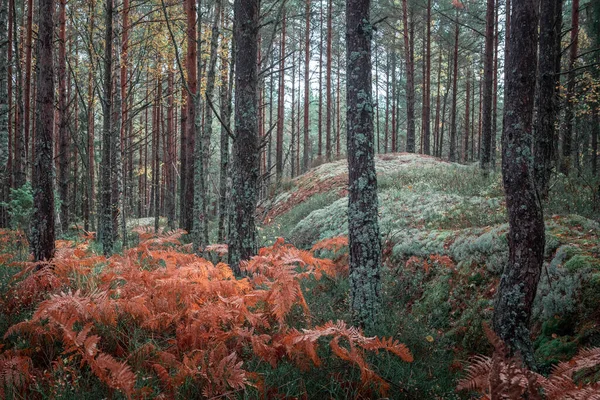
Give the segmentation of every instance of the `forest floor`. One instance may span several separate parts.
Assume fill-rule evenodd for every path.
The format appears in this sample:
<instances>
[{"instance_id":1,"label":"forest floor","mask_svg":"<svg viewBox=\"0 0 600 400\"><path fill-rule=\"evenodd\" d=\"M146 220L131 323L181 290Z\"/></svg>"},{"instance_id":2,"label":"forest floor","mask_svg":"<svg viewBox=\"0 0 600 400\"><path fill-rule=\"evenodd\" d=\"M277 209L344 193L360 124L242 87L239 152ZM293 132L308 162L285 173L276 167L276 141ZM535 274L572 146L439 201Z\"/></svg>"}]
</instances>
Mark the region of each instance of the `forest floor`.
<instances>
[{"instance_id":1,"label":"forest floor","mask_svg":"<svg viewBox=\"0 0 600 400\"><path fill-rule=\"evenodd\" d=\"M352 398L445 399L470 398L468 393L455 391L470 356L492 352L482 326L492 316L494 295L508 255L506 214L499 173L483 179L476 166L462 166L411 153L377 156L380 220L384 249L381 323L366 337L351 327L348 302L346 195L347 170L345 160L320 165L300 177L283 183L281 191L259 205L261 252L246 268L249 277L236 280L222 260L226 249L219 245L209 246L203 259L190 253L181 231L153 234L150 221L131 221L136 245L106 260L91 236L76 236L59 241L56 261L47 267L24 262L23 238L15 231L0 231L0 336L0 398L49 398L72 399L135 398ZM533 315L535 349L541 372L548 372L558 361L570 359L581 347L600 347L600 226L592 197L596 194L588 186L559 178L546 205L546 258Z\"/></svg>"}]
</instances>

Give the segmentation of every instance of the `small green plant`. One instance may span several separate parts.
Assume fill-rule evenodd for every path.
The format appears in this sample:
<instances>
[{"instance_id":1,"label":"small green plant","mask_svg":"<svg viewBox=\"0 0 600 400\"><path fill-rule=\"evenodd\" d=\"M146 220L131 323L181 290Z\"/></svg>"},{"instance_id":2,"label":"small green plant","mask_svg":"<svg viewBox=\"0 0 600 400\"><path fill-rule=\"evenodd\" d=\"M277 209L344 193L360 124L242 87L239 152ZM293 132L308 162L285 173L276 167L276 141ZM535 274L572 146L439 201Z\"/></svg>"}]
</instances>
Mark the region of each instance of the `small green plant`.
<instances>
[{"instance_id":1,"label":"small green plant","mask_svg":"<svg viewBox=\"0 0 600 400\"><path fill-rule=\"evenodd\" d=\"M26 182L22 187L16 189L10 188L10 199L8 203L1 203L7 210L10 220L10 224L13 229L23 230L24 232L28 231L30 222L33 212L33 191L30 182Z\"/></svg>"}]
</instances>

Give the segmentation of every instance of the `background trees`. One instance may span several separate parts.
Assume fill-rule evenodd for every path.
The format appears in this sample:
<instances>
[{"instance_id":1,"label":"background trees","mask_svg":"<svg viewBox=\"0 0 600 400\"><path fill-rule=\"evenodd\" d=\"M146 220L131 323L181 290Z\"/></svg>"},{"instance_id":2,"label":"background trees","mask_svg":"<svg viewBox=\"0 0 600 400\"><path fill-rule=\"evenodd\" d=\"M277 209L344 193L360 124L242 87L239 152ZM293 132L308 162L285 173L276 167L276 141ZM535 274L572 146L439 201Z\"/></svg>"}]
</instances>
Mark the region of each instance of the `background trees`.
<instances>
[{"instance_id":1,"label":"background trees","mask_svg":"<svg viewBox=\"0 0 600 400\"><path fill-rule=\"evenodd\" d=\"M229 170L229 141L236 135L231 110L234 98L233 8L228 2L156 0L91 1L73 0L55 3L57 26L55 49L56 114L53 120L57 140L53 152L57 196L61 205L57 215L63 234L80 222L86 230L97 230L100 239L124 242L123 223L129 218L167 218L169 226L202 233L197 238L197 248L228 238ZM404 0L376 2L370 5L372 20L378 23L373 35L373 71L377 74L372 81L374 138L377 152L415 151L465 163L484 161L493 171L495 155L500 151L504 89L503 74L505 54L509 54L507 2ZM326 160L343 156L347 145L347 85L345 40L346 14L344 0L263 0L260 5L257 39L257 127L259 160L258 187L259 201L276 192L289 179ZM597 176L598 67L597 5L589 0L565 0L541 9L541 35L534 145L538 190L546 193L560 165L574 176ZM38 42L32 30L37 3L6 0L6 13L0 14L8 41L3 41L0 89L7 125L0 125L4 179L16 189L32 178L36 121L30 106L37 95L36 57L28 53ZM110 44L105 36L113 26Z\"/></svg>"}]
</instances>

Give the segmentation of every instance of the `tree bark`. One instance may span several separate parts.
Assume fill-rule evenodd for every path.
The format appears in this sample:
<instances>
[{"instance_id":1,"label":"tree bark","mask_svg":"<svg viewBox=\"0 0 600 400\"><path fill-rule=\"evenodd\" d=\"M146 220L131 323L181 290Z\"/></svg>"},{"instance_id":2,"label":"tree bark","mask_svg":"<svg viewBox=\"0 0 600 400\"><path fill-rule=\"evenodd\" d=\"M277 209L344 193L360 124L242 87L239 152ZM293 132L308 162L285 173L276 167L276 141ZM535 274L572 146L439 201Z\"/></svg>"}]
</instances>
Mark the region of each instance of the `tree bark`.
<instances>
[{"instance_id":1,"label":"tree bark","mask_svg":"<svg viewBox=\"0 0 600 400\"><path fill-rule=\"evenodd\" d=\"M410 153L415 153L415 115L414 111L415 103L414 72L413 45L414 37L414 23L411 19L409 31L408 13L407 0L402 0L403 16L404 41L407 79L406 87L407 107L407 136L406 151Z\"/></svg>"},{"instance_id":2,"label":"tree bark","mask_svg":"<svg viewBox=\"0 0 600 400\"><path fill-rule=\"evenodd\" d=\"M567 87L564 106L565 110L564 125L562 131L562 158L560 166L561 172L568 175L572 163L573 141L573 127L575 119L574 107L575 77L575 73L574 68L577 57L578 47L579 19L579 0L572 0L572 16L570 42L570 49L568 66Z\"/></svg>"},{"instance_id":3,"label":"tree bark","mask_svg":"<svg viewBox=\"0 0 600 400\"><path fill-rule=\"evenodd\" d=\"M495 7L494 0L487 0L486 19L486 30L484 56L484 77L483 88L482 111L482 147L480 155L480 166L484 175L489 174L491 153L492 120L493 74L494 35L494 13Z\"/></svg>"},{"instance_id":4,"label":"tree bark","mask_svg":"<svg viewBox=\"0 0 600 400\"><path fill-rule=\"evenodd\" d=\"M332 7L332 0L328 0L327 19L327 40L326 47L327 51L326 58L327 56L326 67L326 160L331 162L332 158L332 111L332 57L333 59L332 50Z\"/></svg>"},{"instance_id":5,"label":"tree bark","mask_svg":"<svg viewBox=\"0 0 600 400\"><path fill-rule=\"evenodd\" d=\"M257 252L255 217L255 211L258 193L259 158L257 88L258 83L257 62L258 50L257 46L259 15L259 0L235 0L234 4L235 65L236 77L235 92L235 138L233 142L233 181L231 197L234 203L233 218L229 240L228 263L236 274L240 275L240 261L247 260Z\"/></svg>"},{"instance_id":6,"label":"tree bark","mask_svg":"<svg viewBox=\"0 0 600 400\"><path fill-rule=\"evenodd\" d=\"M430 123L430 116L431 112L430 107L430 94L431 62L431 0L427 0L426 31L426 45L425 68L425 73L423 85L423 113L422 111L423 119L422 123L423 125L423 153L427 155L431 154L430 145L430 138L431 134Z\"/></svg>"},{"instance_id":7,"label":"tree bark","mask_svg":"<svg viewBox=\"0 0 600 400\"><path fill-rule=\"evenodd\" d=\"M60 213L60 219L62 231L66 233L69 223L69 209L70 209L68 188L69 190L69 160L71 156L68 149L69 145L67 106L66 71L66 0L59 0L59 31L58 72L58 114L59 118L58 125L58 162L59 166L58 171L59 197L61 202Z\"/></svg>"},{"instance_id":8,"label":"tree bark","mask_svg":"<svg viewBox=\"0 0 600 400\"><path fill-rule=\"evenodd\" d=\"M494 309L493 326L498 336L508 344L512 353L519 351L525 361L531 368L534 363L529 327L532 308L542 267L545 240L543 212L534 184L531 152L532 122L536 78L537 26L536 0L523 0L513 4L510 47L520 51L510 51L507 61L506 91L506 101L504 115L502 166L503 179L509 219L509 262L506 266L502 276Z\"/></svg>"},{"instance_id":9,"label":"tree bark","mask_svg":"<svg viewBox=\"0 0 600 400\"><path fill-rule=\"evenodd\" d=\"M106 1L105 20L105 26L104 75L103 79L104 93L104 98L102 99L103 117L102 146L102 153L101 174L100 178L101 182L101 199L98 212L99 219L98 226L98 236L103 247L103 252L106 256L112 254L114 234L112 220L112 193L111 176L113 156L113 142L112 116L113 106L112 102L113 92L112 71L113 63L112 59L113 55L112 47L113 43L113 1Z\"/></svg>"},{"instance_id":10,"label":"tree bark","mask_svg":"<svg viewBox=\"0 0 600 400\"><path fill-rule=\"evenodd\" d=\"M452 162L456 161L456 134L457 128L456 124L457 108L457 91L458 69L458 54L459 32L459 24L455 23L455 28L454 55L453 62L452 101L452 107L451 122L450 133L449 156L449 160Z\"/></svg>"},{"instance_id":11,"label":"tree bark","mask_svg":"<svg viewBox=\"0 0 600 400\"><path fill-rule=\"evenodd\" d=\"M233 79L235 50L234 48L235 42L231 39L231 54L232 60L229 60L228 53L228 41L224 39L222 43L221 85L220 89L221 113L221 119L222 123L220 135L220 177L219 200L218 242L223 243L226 237L226 224L228 213L227 190L227 184L229 173L229 136L232 107L231 103L233 84Z\"/></svg>"},{"instance_id":12,"label":"tree bark","mask_svg":"<svg viewBox=\"0 0 600 400\"><path fill-rule=\"evenodd\" d=\"M29 158L30 146L33 154L34 149L34 137L30 141L31 123L31 90L32 86L31 82L33 42L32 38L33 28L33 9L34 7L33 0L28 0L27 5L26 41L24 46L25 52L25 80L23 86L23 101L21 117L23 125L24 139L24 145L23 152L24 162L23 166L25 169L23 173L27 176L25 165L29 163L36 156L31 153L31 158Z\"/></svg>"},{"instance_id":13,"label":"tree bark","mask_svg":"<svg viewBox=\"0 0 600 400\"><path fill-rule=\"evenodd\" d=\"M368 329L375 327L380 308L380 272L381 250L378 221L377 179L374 161L374 131L373 118L371 52L372 27L369 14L370 0L347 0L346 5L346 44L348 57L347 68L347 147L349 174L348 232L349 230L351 307L353 318L356 323Z\"/></svg>"},{"instance_id":14,"label":"tree bark","mask_svg":"<svg viewBox=\"0 0 600 400\"><path fill-rule=\"evenodd\" d=\"M54 0L39 0L39 23L37 49L37 64L36 131L35 138L36 156L33 166L32 186L34 199L34 213L32 218L31 235L31 246L35 261L47 261L53 258L55 250L55 218L53 180L53 150L54 106L54 69L53 50L54 28L53 20L54 12Z\"/></svg>"},{"instance_id":15,"label":"tree bark","mask_svg":"<svg viewBox=\"0 0 600 400\"><path fill-rule=\"evenodd\" d=\"M197 50L196 43L197 39L196 22L196 0L185 0L186 25L187 49L186 57L187 85L190 93L187 93L186 110L186 124L185 135L182 135L181 158L181 185L180 204L182 228L191 234L193 230L194 191L195 175L195 165L196 133L196 112L197 114L195 97L197 93Z\"/></svg>"},{"instance_id":16,"label":"tree bark","mask_svg":"<svg viewBox=\"0 0 600 400\"><path fill-rule=\"evenodd\" d=\"M561 30L562 0L550 0L541 2L540 13L540 32L538 58L537 85L535 103L536 112L534 123L534 170L536 186L539 193L543 198L547 197L549 188L549 182L556 157L554 144L558 139L555 129L559 111L558 106L558 98L559 94L557 88L560 82L560 77L555 70L557 63L556 58L560 58L560 50L556 45Z\"/></svg>"},{"instance_id":17,"label":"tree bark","mask_svg":"<svg viewBox=\"0 0 600 400\"><path fill-rule=\"evenodd\" d=\"M466 90L465 113L465 125L463 141L463 147L462 162L465 163L468 161L469 141L469 128L470 106L470 94L471 90L470 85L470 77L471 79L470 69L467 69L466 84Z\"/></svg>"},{"instance_id":18,"label":"tree bark","mask_svg":"<svg viewBox=\"0 0 600 400\"><path fill-rule=\"evenodd\" d=\"M309 169L309 156L310 144L309 140L310 128L310 59L311 55L310 46L310 32L311 4L310 0L306 0L305 9L306 18L305 37L305 48L304 83L304 107L303 148L303 162L302 171L305 172Z\"/></svg>"},{"instance_id":19,"label":"tree bark","mask_svg":"<svg viewBox=\"0 0 600 400\"><path fill-rule=\"evenodd\" d=\"M280 46L280 61L279 84L278 101L276 149L276 177L277 185L279 185L283 176L283 137L285 114L285 110L284 106L285 102L285 64L286 20L286 12L284 7L282 17L282 28Z\"/></svg>"},{"instance_id":20,"label":"tree bark","mask_svg":"<svg viewBox=\"0 0 600 400\"><path fill-rule=\"evenodd\" d=\"M9 61L7 58L10 41L2 39L0 42L0 203L8 201L9 177L8 163L10 150L9 143L8 121L9 117L8 92L8 65ZM0 38L7 38L8 14L8 5L7 0L0 0ZM6 208L0 204L0 228L4 228L8 226L8 216L6 212Z\"/></svg>"}]
</instances>

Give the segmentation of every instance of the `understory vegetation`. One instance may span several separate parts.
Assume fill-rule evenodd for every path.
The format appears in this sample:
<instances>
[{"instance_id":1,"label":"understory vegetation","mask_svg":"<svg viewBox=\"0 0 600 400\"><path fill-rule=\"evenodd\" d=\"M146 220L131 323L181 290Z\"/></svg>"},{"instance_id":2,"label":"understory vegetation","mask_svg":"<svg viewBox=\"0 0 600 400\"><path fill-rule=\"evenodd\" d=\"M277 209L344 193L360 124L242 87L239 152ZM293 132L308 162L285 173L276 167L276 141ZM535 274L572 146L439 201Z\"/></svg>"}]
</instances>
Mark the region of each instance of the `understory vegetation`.
<instances>
[{"instance_id":1,"label":"understory vegetation","mask_svg":"<svg viewBox=\"0 0 600 400\"><path fill-rule=\"evenodd\" d=\"M345 183L348 175L343 161L321 165L289 183L288 188L261 205L259 236L264 248L243 267L247 277L237 280L223 260L228 248L224 245L207 246L202 257L195 255L183 231L155 230L141 226L131 228L130 246L109 258L104 257L92 234L74 230L57 243L57 255L50 265L28 262L26 236L18 229L1 231L0 397L13 399L190 398L338 398L459 399L499 392L513 399L525 392L549 399L584 398L582 393L598 393L598 350L585 350L600 346L598 303L600 299L600 226L594 204L573 199L594 196L591 185L577 185L574 179L559 177L546 206L546 238L545 263L533 313L533 332L539 371L524 370L515 359L486 357L507 351L487 326L493 311L493 301L508 254L506 214L500 178L496 173L484 179L474 166L460 166L425 156L399 154L378 157L380 216L384 256L381 323L367 334L350 324ZM509 388L501 385L508 378L518 383ZM132 227L145 221L130 221ZM567 202L572 208L559 210Z\"/></svg>"}]
</instances>

